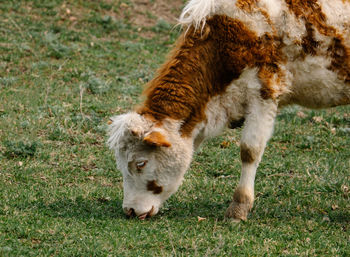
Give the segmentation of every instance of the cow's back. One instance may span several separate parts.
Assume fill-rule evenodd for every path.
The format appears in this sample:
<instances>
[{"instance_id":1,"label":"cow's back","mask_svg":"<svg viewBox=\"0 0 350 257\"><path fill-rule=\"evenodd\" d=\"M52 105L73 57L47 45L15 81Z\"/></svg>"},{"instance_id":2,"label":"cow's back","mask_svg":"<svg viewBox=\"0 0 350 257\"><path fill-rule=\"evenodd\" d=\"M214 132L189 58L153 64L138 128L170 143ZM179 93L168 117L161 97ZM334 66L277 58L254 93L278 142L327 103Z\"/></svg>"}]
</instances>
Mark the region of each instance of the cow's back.
<instances>
[{"instance_id":1,"label":"cow's back","mask_svg":"<svg viewBox=\"0 0 350 257\"><path fill-rule=\"evenodd\" d=\"M334 0L330 1L324 0L301 1L293 0L254 0L248 1L244 0L230 1L215 1L215 14L226 15L232 19L240 21L252 32L262 39L269 37L274 39L273 44L278 47L278 55L280 55L278 79L281 83L277 84L277 80L273 83L269 82L264 84L264 77L262 78L264 91L271 92L277 92L277 94L267 94L270 98L279 97L281 105L295 103L314 108L327 107L346 104L350 104L350 1Z\"/></svg>"}]
</instances>

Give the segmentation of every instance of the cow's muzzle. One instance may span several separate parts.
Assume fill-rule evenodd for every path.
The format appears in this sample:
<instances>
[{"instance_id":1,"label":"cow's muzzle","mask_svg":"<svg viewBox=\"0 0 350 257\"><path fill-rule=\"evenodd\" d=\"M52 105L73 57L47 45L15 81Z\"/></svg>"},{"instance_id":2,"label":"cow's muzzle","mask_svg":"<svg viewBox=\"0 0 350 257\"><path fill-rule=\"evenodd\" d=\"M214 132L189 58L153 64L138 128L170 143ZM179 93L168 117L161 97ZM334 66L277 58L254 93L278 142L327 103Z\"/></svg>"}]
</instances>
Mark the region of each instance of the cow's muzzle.
<instances>
[{"instance_id":1,"label":"cow's muzzle","mask_svg":"<svg viewBox=\"0 0 350 257\"><path fill-rule=\"evenodd\" d=\"M147 218L148 217L152 217L154 215L154 211L155 209L153 205L152 208L148 212L137 215L134 209L133 208L129 208L125 207L124 210L125 214L129 217L135 217L135 216L139 218L141 220L143 220Z\"/></svg>"}]
</instances>

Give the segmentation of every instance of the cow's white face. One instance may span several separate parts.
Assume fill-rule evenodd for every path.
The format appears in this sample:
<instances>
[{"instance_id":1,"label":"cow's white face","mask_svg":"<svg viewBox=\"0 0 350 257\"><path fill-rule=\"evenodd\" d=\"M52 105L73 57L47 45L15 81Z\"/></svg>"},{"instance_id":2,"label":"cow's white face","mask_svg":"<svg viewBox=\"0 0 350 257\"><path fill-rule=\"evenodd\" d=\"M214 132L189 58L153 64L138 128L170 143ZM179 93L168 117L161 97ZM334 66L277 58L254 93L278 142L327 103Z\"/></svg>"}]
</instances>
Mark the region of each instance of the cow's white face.
<instances>
[{"instance_id":1,"label":"cow's white face","mask_svg":"<svg viewBox=\"0 0 350 257\"><path fill-rule=\"evenodd\" d=\"M123 208L125 213L130 216L134 214L141 219L155 215L159 210L163 202L176 192L191 161L193 149L193 144L191 139L181 137L178 131L179 127L179 123L174 121L164 121L161 126L155 124L148 119L134 112L132 112L114 117L110 126L108 144L115 152L118 170L122 171L124 191Z\"/></svg>"}]
</instances>

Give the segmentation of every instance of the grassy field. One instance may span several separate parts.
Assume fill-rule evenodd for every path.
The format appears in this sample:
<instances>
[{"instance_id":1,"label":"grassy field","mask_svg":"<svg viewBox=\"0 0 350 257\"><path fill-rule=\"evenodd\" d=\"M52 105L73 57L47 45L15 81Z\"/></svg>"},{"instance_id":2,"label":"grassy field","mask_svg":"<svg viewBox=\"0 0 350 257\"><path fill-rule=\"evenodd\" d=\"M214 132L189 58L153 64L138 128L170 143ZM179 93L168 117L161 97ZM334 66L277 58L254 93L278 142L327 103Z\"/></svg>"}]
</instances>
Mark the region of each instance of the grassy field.
<instances>
[{"instance_id":1,"label":"grassy field","mask_svg":"<svg viewBox=\"0 0 350 257\"><path fill-rule=\"evenodd\" d=\"M269 143L258 171L256 183L256 202L247 222L235 223L224 220L224 215L239 179L240 168L239 147L240 130L230 131L208 142L197 154L179 192L170 198L157 216L148 220L127 219L122 212L122 176L116 169L113 155L106 147L106 125L109 117L129 110L140 101L139 96L143 86L153 75L179 33L167 18L169 14L178 15L182 5L170 6L162 20L155 16L151 5L168 2L155 0L138 5L128 0L81 1L45 0L22 1L14 0L0 0L0 256L350 256L350 107L342 107L321 111L312 111L296 107L283 109L277 119L274 136Z\"/></svg>"}]
</instances>

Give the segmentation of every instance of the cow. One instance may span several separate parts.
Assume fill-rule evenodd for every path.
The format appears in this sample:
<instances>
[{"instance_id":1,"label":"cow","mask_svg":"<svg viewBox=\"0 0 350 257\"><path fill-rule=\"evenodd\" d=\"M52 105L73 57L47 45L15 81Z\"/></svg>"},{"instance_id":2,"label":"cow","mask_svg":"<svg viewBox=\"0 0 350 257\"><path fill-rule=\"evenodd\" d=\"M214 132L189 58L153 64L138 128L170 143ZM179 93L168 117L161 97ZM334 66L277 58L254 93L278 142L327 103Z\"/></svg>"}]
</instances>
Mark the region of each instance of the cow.
<instances>
[{"instance_id":1,"label":"cow","mask_svg":"<svg viewBox=\"0 0 350 257\"><path fill-rule=\"evenodd\" d=\"M338 0L191 0L184 8L179 20L183 30L168 58L145 88L143 103L130 112L111 118L108 143L109 147L114 150L118 169L122 172L124 193L123 210L128 216L136 216L142 220L156 214L164 201L177 191L190 164L195 151L205 140L221 133L225 128L243 125L240 146L240 155L242 163L241 177L225 216L236 221L245 220L254 203L254 182L257 168L268 140L271 137L277 110L287 105L295 104L311 108L324 108L350 104L350 1Z\"/></svg>"}]
</instances>

